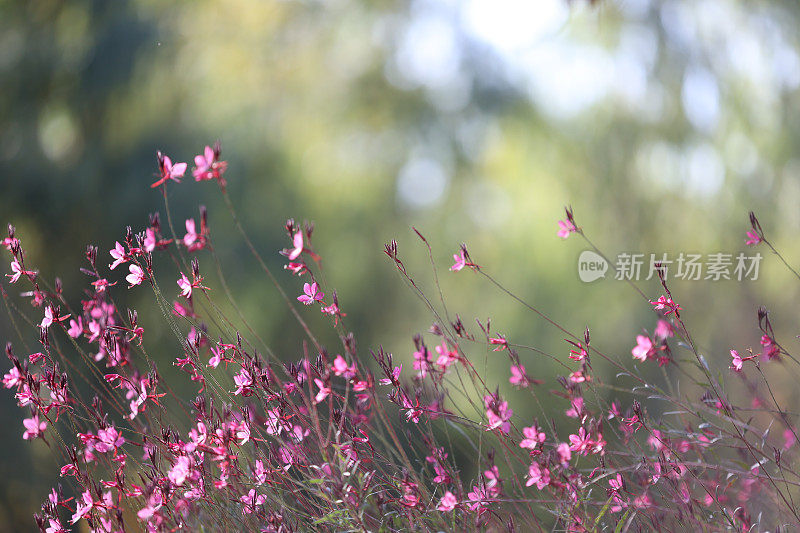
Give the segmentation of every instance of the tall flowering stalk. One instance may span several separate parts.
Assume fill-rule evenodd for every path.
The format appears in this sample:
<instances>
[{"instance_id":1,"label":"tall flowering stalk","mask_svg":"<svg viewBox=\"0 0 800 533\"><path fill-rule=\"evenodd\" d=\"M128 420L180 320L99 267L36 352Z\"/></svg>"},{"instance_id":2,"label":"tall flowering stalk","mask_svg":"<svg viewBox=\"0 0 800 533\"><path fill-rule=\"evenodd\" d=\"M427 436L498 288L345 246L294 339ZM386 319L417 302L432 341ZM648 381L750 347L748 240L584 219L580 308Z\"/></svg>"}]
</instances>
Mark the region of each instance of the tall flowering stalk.
<instances>
[{"instance_id":1,"label":"tall flowering stalk","mask_svg":"<svg viewBox=\"0 0 800 533\"><path fill-rule=\"evenodd\" d=\"M474 262L463 244L454 256L453 276L475 275L495 286L553 328L567 343L561 355L518 344L480 320L473 332L441 302L429 298L403 262L395 240L384 250L400 274L427 304L434 321L425 335L415 335L407 356L396 356L378 347L359 349L335 290L325 284L311 224L286 223L285 282L273 274L244 231L226 191L227 166L218 143L193 159L195 182L216 181L243 240L305 333L297 342L301 357L280 357L252 329L228 290L203 207L199 227L193 218L185 219L185 235L176 234L165 188L177 186L189 167L158 152L159 179L150 186L164 190L167 227L156 214L139 233L129 228L107 253L91 245L86 251L87 296L81 302L68 302L58 280L51 284L32 266L12 225L2 243L10 255L10 273L1 293L9 311L21 309L10 293L20 286L33 309L11 316L29 328L5 348L10 365L2 380L23 411L19 433L24 440L43 440L61 462L62 483L51 491L35 519L42 532L55 533L85 527L97 532L201 530L278 531L464 531L734 530L771 529L799 523L796 416L777 401L761 365L797 363L774 334L766 308L757 310L761 353L730 351L730 373L715 372L696 347L660 268L663 293L652 300L643 293L642 312L652 316L653 331L636 335L630 357L613 356L591 342L590 330L574 331L518 297ZM116 297L125 291L151 291L154 307L143 312L159 312L175 337L180 352L173 362L195 388L194 398L179 398L156 366L137 310L118 309ZM330 349L320 344L304 318L313 308L328 316L341 344ZM541 419L529 419L506 396L509 385L526 392L540 408L545 399L564 413L541 409ZM491 382L471 361L489 353L508 364L508 385ZM557 236L586 236L569 208ZM672 376L694 378L700 392L693 396L679 393ZM219 311L222 297L241 315L242 330ZM535 372L542 357L564 369L559 377ZM753 214L748 244L769 243ZM748 397L729 395L726 379L743 380ZM647 380L648 364L662 368L664 383ZM170 256L174 271L154 267L156 255ZM425 237L414 229L428 251L438 289L435 255ZM599 360L619 377L615 382L593 368ZM206 281L201 270L210 260L220 276ZM672 355L681 349L695 358L686 363ZM748 399L753 407L745 412L738 406Z\"/></svg>"}]
</instances>

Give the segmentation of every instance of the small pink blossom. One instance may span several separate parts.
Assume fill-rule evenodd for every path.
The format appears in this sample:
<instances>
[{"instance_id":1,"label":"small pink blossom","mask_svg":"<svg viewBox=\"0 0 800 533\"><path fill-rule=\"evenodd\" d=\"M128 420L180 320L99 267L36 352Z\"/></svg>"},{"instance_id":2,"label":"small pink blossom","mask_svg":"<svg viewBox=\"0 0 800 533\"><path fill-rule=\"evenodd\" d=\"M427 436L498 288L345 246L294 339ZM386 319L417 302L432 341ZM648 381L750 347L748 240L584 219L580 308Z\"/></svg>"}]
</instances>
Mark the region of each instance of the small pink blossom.
<instances>
[{"instance_id":1,"label":"small pink blossom","mask_svg":"<svg viewBox=\"0 0 800 533\"><path fill-rule=\"evenodd\" d=\"M533 462L529 468L528 479L526 482L526 486L530 486L535 484L538 489L541 490L549 484L551 479L549 469L540 465L536 462Z\"/></svg>"},{"instance_id":2,"label":"small pink blossom","mask_svg":"<svg viewBox=\"0 0 800 533\"><path fill-rule=\"evenodd\" d=\"M576 397L571 399L571 406L565 413L567 417L574 418L582 418L584 411L584 406L585 402L583 397Z\"/></svg>"},{"instance_id":3,"label":"small pink blossom","mask_svg":"<svg viewBox=\"0 0 800 533\"><path fill-rule=\"evenodd\" d=\"M49 526L45 529L45 533L68 533L68 530L63 527L58 518L48 518Z\"/></svg>"},{"instance_id":4,"label":"small pink blossom","mask_svg":"<svg viewBox=\"0 0 800 533\"><path fill-rule=\"evenodd\" d=\"M152 227L145 230L145 237L143 241L143 247L146 252L152 252L156 249L157 241L156 237L155 232Z\"/></svg>"},{"instance_id":5,"label":"small pink blossom","mask_svg":"<svg viewBox=\"0 0 800 533\"><path fill-rule=\"evenodd\" d=\"M253 380L251 375L245 368L241 368L239 373L234 377L234 381L237 388L234 392L235 395L244 394L242 395L249 396L250 394L250 388L253 383Z\"/></svg>"},{"instance_id":6,"label":"small pink blossom","mask_svg":"<svg viewBox=\"0 0 800 533\"><path fill-rule=\"evenodd\" d=\"M594 444L584 427L580 427L577 434L572 434L569 436L570 444L570 450L579 452L583 455L587 455L587 450Z\"/></svg>"},{"instance_id":7,"label":"small pink blossom","mask_svg":"<svg viewBox=\"0 0 800 533\"><path fill-rule=\"evenodd\" d=\"M444 340L442 344L435 347L435 351L440 355L435 363L443 369L441 370L446 370L451 365L459 360L458 352L456 350L450 349Z\"/></svg>"},{"instance_id":8,"label":"small pink blossom","mask_svg":"<svg viewBox=\"0 0 800 533\"><path fill-rule=\"evenodd\" d=\"M558 223L559 230L557 233L558 237L565 239L572 233L577 232L576 226L569 220L565 221L560 220Z\"/></svg>"},{"instance_id":9,"label":"small pink blossom","mask_svg":"<svg viewBox=\"0 0 800 533\"><path fill-rule=\"evenodd\" d=\"M191 251L197 250L196 245L201 239L201 235L197 233L196 228L196 224L194 219L190 218L185 221L185 227L187 232L183 238L183 244Z\"/></svg>"},{"instance_id":10,"label":"small pink blossom","mask_svg":"<svg viewBox=\"0 0 800 533\"><path fill-rule=\"evenodd\" d=\"M331 392L330 386L325 384L321 379L315 377L314 382L320 390L315 396L314 403L319 403L323 401Z\"/></svg>"},{"instance_id":11,"label":"small pink blossom","mask_svg":"<svg viewBox=\"0 0 800 533\"><path fill-rule=\"evenodd\" d=\"M335 375L345 377L346 379L350 379L356 375L356 365L348 366L345 360L341 355L337 355L332 365L332 369Z\"/></svg>"},{"instance_id":12,"label":"small pink blossom","mask_svg":"<svg viewBox=\"0 0 800 533\"><path fill-rule=\"evenodd\" d=\"M73 515L71 523L74 524L84 516L91 510L94 504L89 488L86 491L82 493L80 500L76 501L76 511Z\"/></svg>"},{"instance_id":13,"label":"small pink blossom","mask_svg":"<svg viewBox=\"0 0 800 533\"><path fill-rule=\"evenodd\" d=\"M756 355L752 355L747 357L741 357L736 350L729 350L732 358L732 363L730 368L739 373L742 370L744 361L755 359Z\"/></svg>"},{"instance_id":14,"label":"small pink blossom","mask_svg":"<svg viewBox=\"0 0 800 533\"><path fill-rule=\"evenodd\" d=\"M528 387L530 385L530 381L527 375L525 367L522 365L512 364L510 368L511 376L508 381L513 385L515 385L524 388Z\"/></svg>"},{"instance_id":15,"label":"small pink blossom","mask_svg":"<svg viewBox=\"0 0 800 533\"><path fill-rule=\"evenodd\" d=\"M30 440L37 438L46 430L47 424L45 421L40 421L37 413L30 418L24 419L23 424L26 429L23 434L23 439Z\"/></svg>"},{"instance_id":16,"label":"small pink blossom","mask_svg":"<svg viewBox=\"0 0 800 533\"><path fill-rule=\"evenodd\" d=\"M310 305L316 301L322 300L324 296L324 293L319 292L318 286L316 282L310 284L305 282L303 289L305 294L298 297L297 296L297 300L306 305Z\"/></svg>"},{"instance_id":17,"label":"small pink blossom","mask_svg":"<svg viewBox=\"0 0 800 533\"><path fill-rule=\"evenodd\" d=\"M562 465L566 464L570 461L572 456L571 452L570 447L567 443L563 442L556 447L556 451L558 455L559 460Z\"/></svg>"},{"instance_id":18,"label":"small pink blossom","mask_svg":"<svg viewBox=\"0 0 800 533\"><path fill-rule=\"evenodd\" d=\"M647 336L641 335L637 335L637 346L632 349L632 353L633 357L642 361L646 361L650 357L655 354L655 351L652 340Z\"/></svg>"},{"instance_id":19,"label":"small pink blossom","mask_svg":"<svg viewBox=\"0 0 800 533\"><path fill-rule=\"evenodd\" d=\"M455 509L458 504L458 499L450 491L446 491L444 495L440 500L437 506L437 510L444 512L449 512Z\"/></svg>"},{"instance_id":20,"label":"small pink blossom","mask_svg":"<svg viewBox=\"0 0 800 533\"><path fill-rule=\"evenodd\" d=\"M251 434L251 430L249 424L244 421L239 424L236 434L236 438L241 439L239 444L242 445L246 444L250 439Z\"/></svg>"},{"instance_id":21,"label":"small pink blossom","mask_svg":"<svg viewBox=\"0 0 800 533\"><path fill-rule=\"evenodd\" d=\"M666 339L674 336L674 327L668 322L662 319L659 319L656 327L654 332L654 336L658 339Z\"/></svg>"},{"instance_id":22,"label":"small pink blossom","mask_svg":"<svg viewBox=\"0 0 800 533\"><path fill-rule=\"evenodd\" d=\"M10 278L9 283L16 283L23 274L33 274L24 270L23 270L20 264L16 258L12 260L10 266L13 274L6 274L6 276Z\"/></svg>"},{"instance_id":23,"label":"small pink blossom","mask_svg":"<svg viewBox=\"0 0 800 533\"><path fill-rule=\"evenodd\" d=\"M69 320L69 329L67 330L67 334L74 339L76 339L82 335L83 335L83 320L79 316L77 321L73 320Z\"/></svg>"},{"instance_id":24,"label":"small pink blossom","mask_svg":"<svg viewBox=\"0 0 800 533\"><path fill-rule=\"evenodd\" d=\"M157 187L169 180L172 180L179 183L181 178L184 176L187 168L187 164L183 162L173 164L170 158L158 151L158 156L159 170L161 175L160 179L151 185L151 189Z\"/></svg>"},{"instance_id":25,"label":"small pink blossom","mask_svg":"<svg viewBox=\"0 0 800 533\"><path fill-rule=\"evenodd\" d=\"M545 433L540 430L536 425L523 428L523 434L525 437L519 444L520 447L532 450L535 449L538 444L544 443L546 438Z\"/></svg>"},{"instance_id":26,"label":"small pink blossom","mask_svg":"<svg viewBox=\"0 0 800 533\"><path fill-rule=\"evenodd\" d=\"M680 316L679 311L683 310L681 306L672 300L673 299L662 295L655 301L650 301L651 305L654 305L654 309L658 310L667 309L664 314L668 315L674 312L676 316Z\"/></svg>"},{"instance_id":27,"label":"small pink blossom","mask_svg":"<svg viewBox=\"0 0 800 533\"><path fill-rule=\"evenodd\" d=\"M510 430L510 419L513 414L513 410L509 408L507 401L502 401L497 395L493 394L484 396L484 401L486 409L486 413L489 423L486 431L498 429L506 435Z\"/></svg>"},{"instance_id":28,"label":"small pink blossom","mask_svg":"<svg viewBox=\"0 0 800 533\"><path fill-rule=\"evenodd\" d=\"M192 283L188 279L185 274L181 273L181 279L177 280L178 285L181 290L181 294L183 297L190 298L192 294Z\"/></svg>"},{"instance_id":29,"label":"small pink blossom","mask_svg":"<svg viewBox=\"0 0 800 533\"><path fill-rule=\"evenodd\" d=\"M10 389L24 382L24 380L21 374L16 366L12 366L9 372L4 375L2 381L4 388Z\"/></svg>"},{"instance_id":30,"label":"small pink blossom","mask_svg":"<svg viewBox=\"0 0 800 533\"><path fill-rule=\"evenodd\" d=\"M54 321L55 318L54 313L52 306L48 305L45 309L44 313L44 317L40 324L40 328L45 329L50 327Z\"/></svg>"},{"instance_id":31,"label":"small pink blossom","mask_svg":"<svg viewBox=\"0 0 800 533\"><path fill-rule=\"evenodd\" d=\"M221 187L224 189L226 184L222 176L227 167L227 163L223 161L219 161L220 151L219 143L216 143L213 148L210 146L206 146L202 155L195 156L194 160L195 168L192 173L197 182L206 180L217 179Z\"/></svg>"},{"instance_id":32,"label":"small pink blossom","mask_svg":"<svg viewBox=\"0 0 800 533\"><path fill-rule=\"evenodd\" d=\"M303 251L304 247L303 233L302 230L298 230L293 236L293 248L287 251L287 257L292 261L299 257Z\"/></svg>"},{"instance_id":33,"label":"small pink blossom","mask_svg":"<svg viewBox=\"0 0 800 533\"><path fill-rule=\"evenodd\" d=\"M453 255L455 262L450 268L451 271L460 271L466 266L467 262L465 255L464 249L461 249L458 254Z\"/></svg>"},{"instance_id":34,"label":"small pink blossom","mask_svg":"<svg viewBox=\"0 0 800 533\"><path fill-rule=\"evenodd\" d=\"M126 276L126 280L129 284L129 288L132 288L133 286L140 285L144 281L145 277L144 271L136 264L130 264L129 267L130 274Z\"/></svg>"},{"instance_id":35,"label":"small pink blossom","mask_svg":"<svg viewBox=\"0 0 800 533\"><path fill-rule=\"evenodd\" d=\"M124 247L117 241L114 249L110 250L110 254L114 260L114 262L108 266L112 271L118 266L128 261L129 258L125 251Z\"/></svg>"},{"instance_id":36,"label":"small pink blossom","mask_svg":"<svg viewBox=\"0 0 800 533\"><path fill-rule=\"evenodd\" d=\"M118 430L112 426L105 429L101 429L97 431L98 442L94 442L94 448L99 452L103 453L114 450L125 443L125 439L121 435Z\"/></svg>"},{"instance_id":37,"label":"small pink blossom","mask_svg":"<svg viewBox=\"0 0 800 533\"><path fill-rule=\"evenodd\" d=\"M747 239L745 244L749 246L754 246L762 242L762 238L753 230L750 230L746 232Z\"/></svg>"},{"instance_id":38,"label":"small pink blossom","mask_svg":"<svg viewBox=\"0 0 800 533\"><path fill-rule=\"evenodd\" d=\"M267 499L265 495L259 494L256 493L255 489L250 489L246 495L241 496L239 500L244 504L242 510L243 514L251 514L255 506L259 505L263 505Z\"/></svg>"},{"instance_id":39,"label":"small pink blossom","mask_svg":"<svg viewBox=\"0 0 800 533\"><path fill-rule=\"evenodd\" d=\"M470 267L477 270L479 266L472 262L469 254L466 249L466 245L462 244L460 249L458 253L453 255L454 263L449 270L456 272L461 270L465 267Z\"/></svg>"},{"instance_id":40,"label":"small pink blossom","mask_svg":"<svg viewBox=\"0 0 800 533\"><path fill-rule=\"evenodd\" d=\"M168 473L168 478L173 484L178 486L182 485L190 473L191 463L190 458L186 456L180 456L174 464Z\"/></svg>"}]
</instances>

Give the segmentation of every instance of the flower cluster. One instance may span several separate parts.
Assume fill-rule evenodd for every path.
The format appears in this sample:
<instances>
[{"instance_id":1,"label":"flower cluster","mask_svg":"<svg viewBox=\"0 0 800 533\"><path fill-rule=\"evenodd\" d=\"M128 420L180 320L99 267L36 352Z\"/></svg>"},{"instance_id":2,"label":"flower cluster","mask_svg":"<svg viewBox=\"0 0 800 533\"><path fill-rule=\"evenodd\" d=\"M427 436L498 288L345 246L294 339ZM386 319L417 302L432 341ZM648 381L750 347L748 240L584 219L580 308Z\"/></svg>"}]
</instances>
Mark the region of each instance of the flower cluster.
<instances>
[{"instance_id":1,"label":"flower cluster","mask_svg":"<svg viewBox=\"0 0 800 533\"><path fill-rule=\"evenodd\" d=\"M796 418L778 402L761 367L796 360L777 339L766 308L758 311L760 353L731 351L730 375L743 382L752 406L746 409L695 345L660 269L659 275L665 294L642 304L654 331L624 337L632 355L619 358L592 342L588 328L576 331L514 296L567 341L570 353L557 355L522 344L480 321L474 335L457 314L436 311L428 332L413 336L413 348L397 356L377 346L365 358L347 324L336 291L325 285L320 256L313 247L313 224L286 221L287 248L279 251L298 297L289 297L253 246L249 247L303 330L296 354L277 356L249 326L240 332L215 306L215 279L205 282L199 261L216 261L206 209L201 208L199 222L186 217L184 236L162 230L157 213L138 234L129 227L109 251L110 265L98 258L98 247L87 247L85 297L71 303L58 280L51 284L32 267L13 226L1 243L11 255L8 286L24 284L37 317L25 346L38 342L36 352L21 354L9 343L5 348L10 367L1 380L23 411L20 433L23 440L44 440L59 456L64 485L54 488L34 519L46 533L88 529L97 532L126 531L133 519L145 531L197 530L322 531L361 530L598 530L634 524L641 529L753 529L800 522L793 500L797 495ZM154 310L175 334L174 361L193 389L193 399L179 397L160 372L137 311L117 307L127 291L152 291ZM224 196L226 165L218 142L193 158L195 182L217 181ZM322 345L304 317L319 305L342 344L331 350ZM158 153L158 188L180 182L189 167ZM472 260L463 244L450 271L469 270L512 294ZM402 277L415 289L423 286L405 269L395 240L385 250ZM557 235L585 237L569 207ZM674 391L674 376L691 376L697 389ZM768 242L752 214L750 244ZM663 371L664 382L648 377L656 361ZM549 376L546 361L564 372ZM534 420L530 404L542 410ZM173 261L154 261L161 254Z\"/></svg>"}]
</instances>

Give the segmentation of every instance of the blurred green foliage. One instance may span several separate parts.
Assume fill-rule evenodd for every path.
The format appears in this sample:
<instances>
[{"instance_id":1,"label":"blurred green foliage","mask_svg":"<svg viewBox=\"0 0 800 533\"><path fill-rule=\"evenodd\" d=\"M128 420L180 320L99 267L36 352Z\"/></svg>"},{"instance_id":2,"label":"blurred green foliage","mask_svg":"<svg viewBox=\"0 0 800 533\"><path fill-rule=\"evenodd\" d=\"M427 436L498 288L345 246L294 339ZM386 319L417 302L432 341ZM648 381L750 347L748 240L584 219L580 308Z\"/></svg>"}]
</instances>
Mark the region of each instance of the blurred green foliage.
<instances>
[{"instance_id":1,"label":"blurred green foliage","mask_svg":"<svg viewBox=\"0 0 800 533\"><path fill-rule=\"evenodd\" d=\"M221 139L231 196L253 241L277 272L284 262L276 252L288 244L281 226L288 217L315 221L315 246L324 257L327 288L335 288L363 355L379 344L408 362L413 332L428 330L432 318L386 262L381 246L396 237L403 261L432 298L437 295L425 249L409 229L415 225L431 241L449 311L460 315L475 334L474 318L492 317L493 327L513 340L567 358L563 335L474 275L444 272L460 242L466 241L473 259L519 295L576 332L589 325L596 345L626 359L640 329L655 326L647 304L624 283L608 279L585 285L576 276L577 255L588 246L574 236L562 243L555 235L563 204L573 205L578 222L605 253L737 252L743 249L748 209L755 209L767 233L793 264L800 264L800 161L797 157L800 56L797 2L694 0L601 2L596 7L558 1L488 0L159 2L154 0L74 1L0 2L0 218L16 225L30 258L48 280L61 275L69 298L77 299L86 280L78 271L86 243L98 244L103 261L128 224L141 231L150 212L164 210L159 191L150 190L158 148L178 161L187 161L215 138ZM758 347L755 307L768 305L780 336L793 348L798 284L776 259L766 256L758 282L673 282L672 289L703 352L724 372L730 348ZM207 204L214 241L239 304L261 336L287 359L299 355L299 329L238 238L214 184L187 181L167 188L177 227ZM0 396L0 422L6 429L0 453L0 532L32 529L30 516L55 480L55 465L43 443L23 443L19 412L9 394ZM507 362L498 354L479 350L473 355L494 380L507 388ZM525 352L522 363L553 387L559 367ZM155 312L143 316L147 342L154 347L170 338ZM794 375L779 368L774 374L783 403L795 402ZM160 369L190 390L187 379L168 367L176 354L164 348ZM125 304L141 311L153 308L147 291L138 291ZM638 283L651 299L662 293L655 279ZM290 294L300 290L298 280L279 273ZM1 314L2 339L13 339L7 315ZM307 310L315 327L324 329L326 321ZM336 338L322 336L335 351Z\"/></svg>"}]
</instances>

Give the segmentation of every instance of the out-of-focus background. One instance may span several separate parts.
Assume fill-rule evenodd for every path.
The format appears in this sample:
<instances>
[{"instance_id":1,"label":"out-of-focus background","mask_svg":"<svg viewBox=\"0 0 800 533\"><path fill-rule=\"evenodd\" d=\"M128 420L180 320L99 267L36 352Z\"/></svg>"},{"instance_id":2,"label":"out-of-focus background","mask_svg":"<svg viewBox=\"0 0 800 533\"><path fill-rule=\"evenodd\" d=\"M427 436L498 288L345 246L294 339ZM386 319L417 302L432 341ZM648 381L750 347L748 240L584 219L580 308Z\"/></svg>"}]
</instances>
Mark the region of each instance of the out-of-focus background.
<instances>
[{"instance_id":1,"label":"out-of-focus background","mask_svg":"<svg viewBox=\"0 0 800 533\"><path fill-rule=\"evenodd\" d=\"M363 355L380 344L410 366L412 334L430 327L431 318L381 253L384 242L397 238L403 260L428 291L435 291L425 251L410 229L413 224L431 240L448 306L477 334L473 319L491 317L494 328L513 339L567 358L562 335L470 272L445 273L459 244L466 241L473 259L512 290L576 332L590 326L594 345L628 359L636 334L655 325L649 306L625 283L606 278L587 285L577 278L577 257L588 246L574 235L565 242L555 236L564 205L572 204L579 223L605 253L733 253L743 252L748 210L755 210L770 238L793 265L800 264L800 160L797 149L800 138L800 5L793 1L725 0L621 0L590 3L555 0L375 0L190 2L41 0L0 4L0 223L13 222L28 251L28 259L49 279L61 275L70 298L77 299L87 280L78 271L86 244L98 244L103 259L128 224L138 231L146 226L148 213L164 209L159 191L150 189L159 148L177 161L188 161L216 138L221 141L231 196L257 247L277 271L284 262L276 251L288 245L282 225L289 216L316 222L315 247L324 255L328 288L335 288ZM788 349L796 348L798 281L763 248L758 281L673 281L672 290L703 352L723 373L729 362L728 349L759 348L755 307L765 303ZM207 204L215 242L238 300L258 332L287 359L299 354L297 327L237 236L215 185L188 180L168 188L175 218L197 217L197 203ZM0 395L0 531L32 530L31 516L56 480L55 464L45 444L22 441L21 413L8 392ZM783 404L796 402L794 375L780 367L772 371ZM155 313L143 318L151 354L169 335ZM528 370L554 387L555 366L523 352ZM143 313L153 307L151 294L142 289L125 303ZM490 374L509 396L507 364L490 364ZM651 299L662 293L656 280L638 283ZM163 349L161 368L190 383L168 366L177 354ZM299 280L278 272L289 293L299 292ZM13 334L4 310L0 322L3 343ZM318 329L326 324L315 311L303 311ZM334 350L336 337L322 335Z\"/></svg>"}]
</instances>

